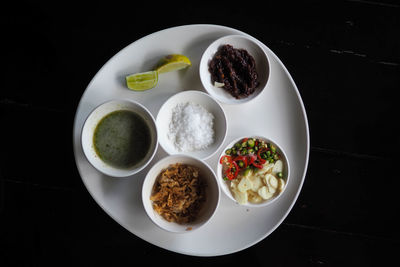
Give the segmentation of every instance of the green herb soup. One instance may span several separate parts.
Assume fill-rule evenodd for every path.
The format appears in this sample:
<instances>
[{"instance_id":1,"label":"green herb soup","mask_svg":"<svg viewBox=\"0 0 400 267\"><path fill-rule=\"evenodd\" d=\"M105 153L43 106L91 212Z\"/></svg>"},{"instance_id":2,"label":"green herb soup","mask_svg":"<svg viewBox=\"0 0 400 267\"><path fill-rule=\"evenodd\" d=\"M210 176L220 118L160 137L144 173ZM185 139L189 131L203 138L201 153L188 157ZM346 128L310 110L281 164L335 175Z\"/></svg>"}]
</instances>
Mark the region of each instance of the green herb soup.
<instances>
[{"instance_id":1,"label":"green herb soup","mask_svg":"<svg viewBox=\"0 0 400 267\"><path fill-rule=\"evenodd\" d=\"M112 166L120 168L128 168L140 162L146 155L150 148L151 139L151 135L149 127L141 116L134 112L126 110L119 110L111 113L102 118L96 127L93 138L93 142L96 153L104 162Z\"/></svg>"}]
</instances>

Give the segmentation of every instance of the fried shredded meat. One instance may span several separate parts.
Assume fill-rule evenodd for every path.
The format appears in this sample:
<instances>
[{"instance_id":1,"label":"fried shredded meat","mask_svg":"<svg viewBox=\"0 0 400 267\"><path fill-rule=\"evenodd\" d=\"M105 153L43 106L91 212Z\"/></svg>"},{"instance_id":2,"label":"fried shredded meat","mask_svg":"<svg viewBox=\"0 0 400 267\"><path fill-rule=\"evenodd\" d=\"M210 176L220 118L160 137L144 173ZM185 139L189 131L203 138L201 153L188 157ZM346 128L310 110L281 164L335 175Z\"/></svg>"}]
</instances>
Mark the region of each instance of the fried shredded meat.
<instances>
[{"instance_id":1,"label":"fried shredded meat","mask_svg":"<svg viewBox=\"0 0 400 267\"><path fill-rule=\"evenodd\" d=\"M153 201L153 206L154 210L170 222L175 222L181 224L189 223L195 220L197 215L200 211L201 207L205 200L205 183L201 178L199 174L199 168L181 163L176 163L163 170L159 175L154 185L152 195L150 199Z\"/></svg>"}]
</instances>

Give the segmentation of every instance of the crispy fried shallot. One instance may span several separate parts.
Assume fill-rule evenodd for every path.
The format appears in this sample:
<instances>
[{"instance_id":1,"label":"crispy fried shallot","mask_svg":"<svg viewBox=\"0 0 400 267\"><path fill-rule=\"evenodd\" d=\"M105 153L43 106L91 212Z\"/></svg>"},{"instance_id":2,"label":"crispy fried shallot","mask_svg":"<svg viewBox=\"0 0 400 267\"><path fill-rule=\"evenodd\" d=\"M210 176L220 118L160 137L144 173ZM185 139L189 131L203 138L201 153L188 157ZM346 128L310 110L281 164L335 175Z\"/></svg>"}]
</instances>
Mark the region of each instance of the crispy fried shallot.
<instances>
[{"instance_id":1,"label":"crispy fried shallot","mask_svg":"<svg viewBox=\"0 0 400 267\"><path fill-rule=\"evenodd\" d=\"M153 206L154 210L170 222L175 222L180 224L189 223L196 219L196 217L205 199L205 187L206 185L199 174L199 168L189 165L178 163L176 163L163 170L159 175L153 187L152 195L150 198L153 202Z\"/></svg>"}]
</instances>

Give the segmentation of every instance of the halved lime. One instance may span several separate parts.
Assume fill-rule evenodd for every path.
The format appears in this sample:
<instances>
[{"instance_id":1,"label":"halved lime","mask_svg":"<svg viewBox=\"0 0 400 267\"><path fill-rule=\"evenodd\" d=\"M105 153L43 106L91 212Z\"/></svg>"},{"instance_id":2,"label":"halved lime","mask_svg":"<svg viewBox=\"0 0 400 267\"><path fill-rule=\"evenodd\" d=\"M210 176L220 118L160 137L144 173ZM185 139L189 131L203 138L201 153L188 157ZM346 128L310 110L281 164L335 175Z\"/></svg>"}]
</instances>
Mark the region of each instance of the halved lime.
<instances>
[{"instance_id":1,"label":"halved lime","mask_svg":"<svg viewBox=\"0 0 400 267\"><path fill-rule=\"evenodd\" d=\"M132 90L138 91L142 91L150 89L156 86L158 82L158 72L156 71L147 71L149 72L138 73L127 76L126 77L127 87Z\"/></svg>"},{"instance_id":2,"label":"halved lime","mask_svg":"<svg viewBox=\"0 0 400 267\"><path fill-rule=\"evenodd\" d=\"M156 68L157 73L163 73L182 69L191 66L191 64L190 60L186 56L178 54L172 54L162 58L159 62Z\"/></svg>"}]
</instances>

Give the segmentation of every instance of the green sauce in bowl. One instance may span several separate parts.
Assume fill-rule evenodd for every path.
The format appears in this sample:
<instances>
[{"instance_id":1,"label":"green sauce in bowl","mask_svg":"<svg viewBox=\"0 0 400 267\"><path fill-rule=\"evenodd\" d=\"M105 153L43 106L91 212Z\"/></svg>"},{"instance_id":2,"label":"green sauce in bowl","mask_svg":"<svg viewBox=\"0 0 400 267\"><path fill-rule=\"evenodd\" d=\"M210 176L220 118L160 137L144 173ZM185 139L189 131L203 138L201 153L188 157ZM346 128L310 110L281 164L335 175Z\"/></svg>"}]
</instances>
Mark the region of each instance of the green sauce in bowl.
<instances>
[{"instance_id":1,"label":"green sauce in bowl","mask_svg":"<svg viewBox=\"0 0 400 267\"><path fill-rule=\"evenodd\" d=\"M150 148L151 140L151 135L149 127L144 119L138 114L132 111L126 110L118 110L108 114L100 120L95 129L93 137L93 144L97 155L106 163L114 167L121 168L129 168L136 165L145 158Z\"/></svg>"}]
</instances>

